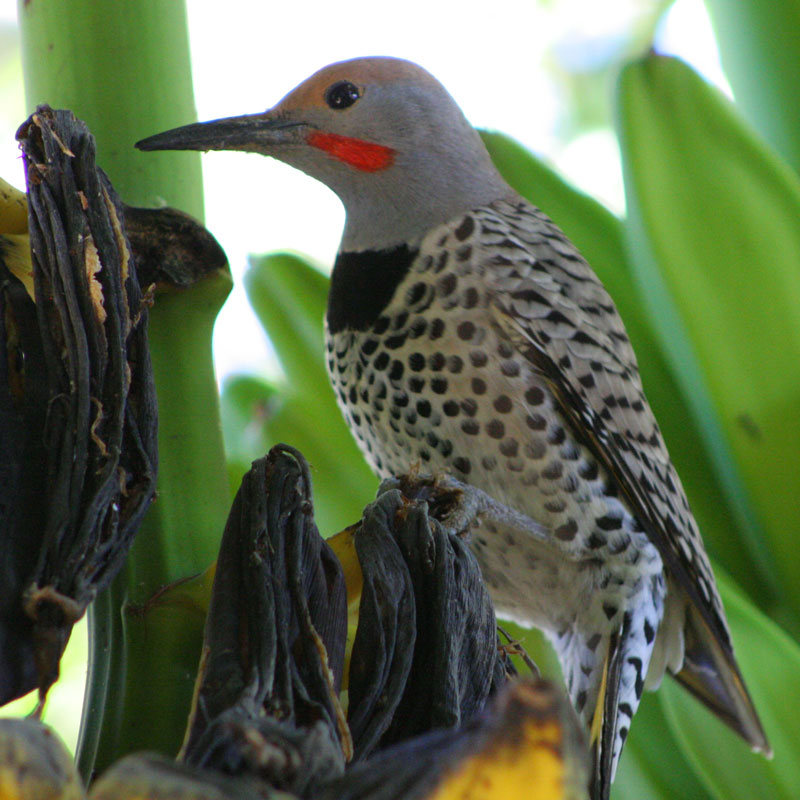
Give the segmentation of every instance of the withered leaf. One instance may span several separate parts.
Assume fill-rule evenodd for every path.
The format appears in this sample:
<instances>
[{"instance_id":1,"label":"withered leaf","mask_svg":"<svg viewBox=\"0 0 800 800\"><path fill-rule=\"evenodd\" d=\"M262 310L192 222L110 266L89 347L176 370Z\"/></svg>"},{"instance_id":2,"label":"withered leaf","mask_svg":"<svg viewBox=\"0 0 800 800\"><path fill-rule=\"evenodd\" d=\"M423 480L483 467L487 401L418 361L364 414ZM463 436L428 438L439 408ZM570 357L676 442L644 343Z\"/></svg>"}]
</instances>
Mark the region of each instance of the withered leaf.
<instances>
[{"instance_id":1,"label":"withered leaf","mask_svg":"<svg viewBox=\"0 0 800 800\"><path fill-rule=\"evenodd\" d=\"M265 457L253 463L235 498L223 536L204 638L202 665L183 756L187 763L233 774L253 773L270 785L303 794L342 771L350 748L349 735L338 700L346 636L346 592L340 565L313 522L309 468L299 452L280 444Z\"/></svg>"},{"instance_id":2,"label":"withered leaf","mask_svg":"<svg viewBox=\"0 0 800 800\"><path fill-rule=\"evenodd\" d=\"M33 504L28 510L15 512L37 516L34 528L4 530L2 550L10 554L20 547L14 538L22 535L36 562L11 565L15 581L25 584L0 610L0 627L24 624L29 629L17 636L16 649L4 649L0 702L5 702L37 686L43 694L57 677L59 660L72 627L96 594L106 587L121 566L155 490L157 452L156 433L156 401L146 337L147 314L123 227L122 207L108 179L96 165L94 140L84 125L69 113L40 106L16 134L23 152L29 200L29 228L40 348L25 343L25 370L39 370L42 385L21 399L20 407L34 403L43 424L27 432L45 452L44 464L24 455L22 484L36 487L18 501Z\"/></svg>"},{"instance_id":3,"label":"withered leaf","mask_svg":"<svg viewBox=\"0 0 800 800\"><path fill-rule=\"evenodd\" d=\"M355 542L364 583L349 678L349 720L354 738L356 758L364 758L380 744L381 748L434 728L457 726L483 708L489 695L504 684L514 668L497 643L495 615L476 560L464 541L444 531L429 513L425 500L411 500L394 488L384 493L367 509ZM412 496L420 493L405 487Z\"/></svg>"}]
</instances>

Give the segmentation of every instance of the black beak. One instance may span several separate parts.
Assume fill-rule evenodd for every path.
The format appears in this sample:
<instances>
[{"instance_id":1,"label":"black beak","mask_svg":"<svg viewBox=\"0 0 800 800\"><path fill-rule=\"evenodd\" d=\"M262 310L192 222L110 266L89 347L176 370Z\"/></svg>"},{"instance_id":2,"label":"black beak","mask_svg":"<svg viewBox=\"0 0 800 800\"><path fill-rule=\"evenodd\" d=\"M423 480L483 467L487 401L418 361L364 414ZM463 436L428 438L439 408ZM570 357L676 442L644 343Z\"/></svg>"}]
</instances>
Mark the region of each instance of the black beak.
<instances>
[{"instance_id":1,"label":"black beak","mask_svg":"<svg viewBox=\"0 0 800 800\"><path fill-rule=\"evenodd\" d=\"M303 129L307 127L305 123L293 122L273 117L267 112L259 114L238 116L205 122L190 124L163 132L139 141L135 145L138 149L147 151L162 150L241 150L253 152L263 152L276 145L300 143L304 141Z\"/></svg>"}]
</instances>

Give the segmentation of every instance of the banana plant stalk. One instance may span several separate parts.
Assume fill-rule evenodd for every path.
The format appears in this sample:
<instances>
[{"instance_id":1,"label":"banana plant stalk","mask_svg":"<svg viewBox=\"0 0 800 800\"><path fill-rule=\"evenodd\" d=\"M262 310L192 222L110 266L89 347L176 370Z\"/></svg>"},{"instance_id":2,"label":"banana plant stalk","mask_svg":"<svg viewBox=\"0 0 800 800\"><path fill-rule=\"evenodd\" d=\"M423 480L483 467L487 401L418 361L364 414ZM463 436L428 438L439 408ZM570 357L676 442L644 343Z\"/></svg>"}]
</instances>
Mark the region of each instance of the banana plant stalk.
<instances>
[{"instance_id":1,"label":"banana plant stalk","mask_svg":"<svg viewBox=\"0 0 800 800\"><path fill-rule=\"evenodd\" d=\"M173 755L178 751L188 711L202 635L203 611L180 611L191 591L173 604L163 588L200 572L213 560L227 513L229 497L211 349L212 324L231 286L228 270L214 269L189 290L161 289L151 310L149 334L159 407L159 471L157 499L144 521L126 568L106 595L98 599L90 615L90 666L78 758L84 777L131 750L145 748ZM186 122L194 116L185 5L174 0L72 0L59 4L19 2L19 10L27 109L45 101L55 108L68 108L87 123L97 142L98 160L126 204L152 206L164 201L201 218L202 188L198 153L141 154L132 145L146 135Z\"/></svg>"}]
</instances>

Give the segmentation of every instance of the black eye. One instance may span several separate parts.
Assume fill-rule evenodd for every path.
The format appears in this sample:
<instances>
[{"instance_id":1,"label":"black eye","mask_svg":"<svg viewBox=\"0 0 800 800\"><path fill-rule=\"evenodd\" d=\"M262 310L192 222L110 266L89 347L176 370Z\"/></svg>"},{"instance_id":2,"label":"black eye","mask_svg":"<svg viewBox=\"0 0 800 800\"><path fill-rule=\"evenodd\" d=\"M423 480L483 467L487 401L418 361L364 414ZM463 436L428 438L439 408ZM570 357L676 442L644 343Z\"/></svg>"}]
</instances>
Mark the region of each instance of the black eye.
<instances>
[{"instance_id":1,"label":"black eye","mask_svg":"<svg viewBox=\"0 0 800 800\"><path fill-rule=\"evenodd\" d=\"M348 81L339 81L328 88L325 97L326 104L333 109L343 109L353 105L360 96L360 90L352 83Z\"/></svg>"}]
</instances>

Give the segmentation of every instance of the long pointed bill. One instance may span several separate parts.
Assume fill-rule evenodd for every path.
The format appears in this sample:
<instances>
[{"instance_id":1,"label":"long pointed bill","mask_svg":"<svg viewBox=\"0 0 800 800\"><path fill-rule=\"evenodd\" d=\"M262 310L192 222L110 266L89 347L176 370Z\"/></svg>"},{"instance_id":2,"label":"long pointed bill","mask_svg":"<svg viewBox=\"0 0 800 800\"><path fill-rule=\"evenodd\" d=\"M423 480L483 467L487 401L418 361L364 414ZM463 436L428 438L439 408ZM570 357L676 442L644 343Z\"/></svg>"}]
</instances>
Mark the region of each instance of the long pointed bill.
<instances>
[{"instance_id":1,"label":"long pointed bill","mask_svg":"<svg viewBox=\"0 0 800 800\"><path fill-rule=\"evenodd\" d=\"M286 144L296 144L304 141L306 124L273 118L266 112L260 114L246 115L186 125L160 133L137 142L135 146L139 149L147 151L162 150L240 150L254 152L263 152L272 146Z\"/></svg>"}]
</instances>

